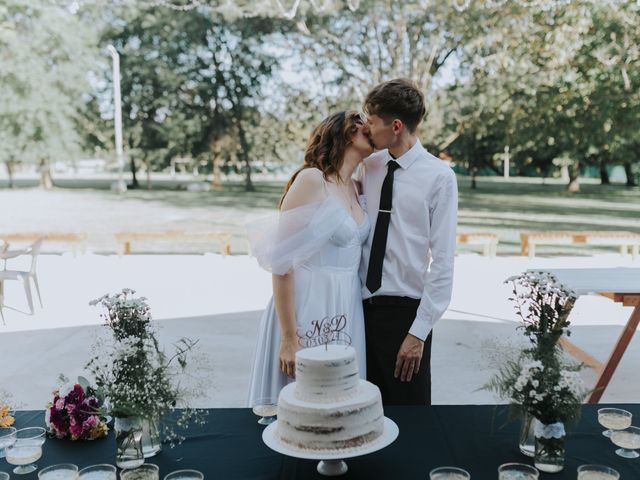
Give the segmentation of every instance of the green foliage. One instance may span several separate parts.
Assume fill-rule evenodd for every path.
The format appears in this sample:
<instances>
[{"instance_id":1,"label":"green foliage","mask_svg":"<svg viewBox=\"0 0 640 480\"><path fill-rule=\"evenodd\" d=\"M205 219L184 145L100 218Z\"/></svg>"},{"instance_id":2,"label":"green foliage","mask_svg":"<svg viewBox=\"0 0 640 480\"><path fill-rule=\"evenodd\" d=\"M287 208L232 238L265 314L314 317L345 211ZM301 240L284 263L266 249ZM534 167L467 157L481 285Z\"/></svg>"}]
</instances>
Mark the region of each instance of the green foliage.
<instances>
[{"instance_id":1,"label":"green foliage","mask_svg":"<svg viewBox=\"0 0 640 480\"><path fill-rule=\"evenodd\" d=\"M518 174L558 175L556 158L568 157L585 164L609 164L640 161L638 151L630 149L637 137L637 129L633 126L640 113L638 66L640 56L637 46L640 39L640 7L632 2L621 4L571 2L553 9L543 10L509 4L482 18L487 34L462 49L462 62L468 75L460 75L450 90L455 100L449 116L450 127L460 131L460 139L452 147L452 153L466 162L469 168L486 165L499 169L501 158L491 155L509 144Z\"/></svg>"},{"instance_id":2,"label":"green foliage","mask_svg":"<svg viewBox=\"0 0 640 480\"><path fill-rule=\"evenodd\" d=\"M175 156L210 160L218 143L229 137L227 156L244 157L249 155L252 145L245 132L260 114L258 109L262 86L271 73L275 61L263 51L264 36L277 28L277 21L266 18L227 20L206 8L182 12L158 8L123 7L115 10L101 41L105 44L112 43L120 53L122 78L121 83L125 140L128 152L152 168L165 168ZM105 82L105 89L98 95L107 98L112 84Z\"/></svg>"},{"instance_id":3,"label":"green foliage","mask_svg":"<svg viewBox=\"0 0 640 480\"><path fill-rule=\"evenodd\" d=\"M95 38L80 16L51 3L27 2L16 0L7 0L0 5L0 83L3 87L0 92L0 161L20 163L39 163L51 160L66 161L80 150L81 139L77 132L75 122L83 102L83 95L90 90L85 74L94 52Z\"/></svg>"}]
</instances>

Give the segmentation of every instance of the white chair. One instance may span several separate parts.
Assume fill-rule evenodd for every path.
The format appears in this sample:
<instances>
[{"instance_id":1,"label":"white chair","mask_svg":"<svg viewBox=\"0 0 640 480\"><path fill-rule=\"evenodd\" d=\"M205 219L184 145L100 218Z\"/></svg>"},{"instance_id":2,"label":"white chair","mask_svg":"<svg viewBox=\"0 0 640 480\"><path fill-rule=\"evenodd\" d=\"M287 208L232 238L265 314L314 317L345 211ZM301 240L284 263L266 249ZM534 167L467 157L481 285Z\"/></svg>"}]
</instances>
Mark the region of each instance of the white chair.
<instances>
[{"instance_id":1,"label":"white chair","mask_svg":"<svg viewBox=\"0 0 640 480\"><path fill-rule=\"evenodd\" d=\"M30 271L10 270L6 270L6 262L4 270L0 270L0 314L4 324L4 318L2 314L2 308L4 305L3 291L4 291L3 284L5 280L22 280L30 311L30 315L34 313L33 301L31 291L31 280L33 280L41 307L43 306L38 282L36 269L37 265L37 260L42 244L42 238L33 243L29 248L24 251L24 254L28 254L32 256Z\"/></svg>"}]
</instances>

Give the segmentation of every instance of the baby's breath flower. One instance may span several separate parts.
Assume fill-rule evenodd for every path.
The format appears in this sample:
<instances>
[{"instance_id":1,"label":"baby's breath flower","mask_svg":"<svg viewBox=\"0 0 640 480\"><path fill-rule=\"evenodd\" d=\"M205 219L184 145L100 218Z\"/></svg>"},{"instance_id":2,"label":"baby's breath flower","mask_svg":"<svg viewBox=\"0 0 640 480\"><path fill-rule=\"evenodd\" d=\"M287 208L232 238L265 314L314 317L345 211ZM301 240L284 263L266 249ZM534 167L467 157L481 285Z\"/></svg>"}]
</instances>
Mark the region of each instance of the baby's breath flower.
<instances>
[{"instance_id":1,"label":"baby's breath flower","mask_svg":"<svg viewBox=\"0 0 640 480\"><path fill-rule=\"evenodd\" d=\"M189 418L201 419L205 416L199 411L188 407L188 400L202 395L201 390L188 390L181 385L180 378L188 373L187 355L192 352L198 342L183 337L175 345L175 350L169 356L161 349L151 322L150 309L144 297L135 298L133 289L123 289L121 293L114 295L106 295L90 303L94 305L102 305L107 310L102 316L112 333L110 338L98 338L93 348L94 354L87 365L108 402L110 411L113 416L137 416L151 418L159 418L178 407L183 408L182 424ZM172 444L181 437L175 434L170 425L165 425L165 434ZM196 371L205 371L197 367Z\"/></svg>"}]
</instances>

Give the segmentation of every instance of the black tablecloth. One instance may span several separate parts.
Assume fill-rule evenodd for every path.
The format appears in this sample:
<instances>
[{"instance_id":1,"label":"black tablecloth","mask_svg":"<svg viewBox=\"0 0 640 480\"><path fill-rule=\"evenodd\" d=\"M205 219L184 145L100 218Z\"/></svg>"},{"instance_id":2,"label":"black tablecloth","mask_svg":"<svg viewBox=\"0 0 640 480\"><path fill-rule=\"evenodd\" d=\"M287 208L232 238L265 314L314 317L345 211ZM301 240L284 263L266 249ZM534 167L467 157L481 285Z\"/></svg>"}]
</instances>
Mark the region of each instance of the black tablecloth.
<instances>
[{"instance_id":1,"label":"black tablecloth","mask_svg":"<svg viewBox=\"0 0 640 480\"><path fill-rule=\"evenodd\" d=\"M379 452L347 460L349 471L342 479L428 479L428 472L436 466L453 465L467 469L474 480L497 480L497 466L507 462L533 463L530 459L520 454L518 448L519 421L507 423L506 407L481 406L385 407L385 414L399 425L400 435L394 443ZM249 409L211 409L205 426L192 427L186 432L187 440L174 448L165 445L161 453L148 461L159 465L161 477L173 470L191 468L203 471L207 480L224 479L323 479L316 471L317 461L293 459L273 452L262 443L261 435L264 427L257 424L257 419ZM587 462L612 466L620 472L623 480L640 480L640 459L625 459L613 453L616 447L601 434L602 428L597 422L597 411L602 405L585 405L580 423L569 427L565 467L559 474L542 474L541 479L576 480L576 467ZM44 453L38 464L40 468L57 463L72 462L82 468L91 464L115 462L115 442L112 431L107 438L90 442L74 442L49 438L44 445ZM22 411L16 413L16 427L43 426L44 414L40 411ZM640 418L640 405L616 405L632 412L635 418ZM11 473L12 466L0 458L0 471L10 472L13 480L20 477ZM37 479L37 474L21 476L25 480Z\"/></svg>"}]
</instances>

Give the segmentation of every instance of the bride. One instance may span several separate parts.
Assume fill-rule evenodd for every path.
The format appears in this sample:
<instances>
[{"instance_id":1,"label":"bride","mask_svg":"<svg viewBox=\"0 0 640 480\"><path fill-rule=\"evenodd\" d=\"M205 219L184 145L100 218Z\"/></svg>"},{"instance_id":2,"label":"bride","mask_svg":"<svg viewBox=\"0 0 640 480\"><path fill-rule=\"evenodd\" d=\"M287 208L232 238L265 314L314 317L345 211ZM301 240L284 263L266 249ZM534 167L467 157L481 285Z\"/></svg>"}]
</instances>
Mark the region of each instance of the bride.
<instances>
[{"instance_id":1,"label":"bride","mask_svg":"<svg viewBox=\"0 0 640 480\"><path fill-rule=\"evenodd\" d=\"M301 347L313 345L319 332L326 332L341 339L348 339L356 350L361 377L366 379L365 341L360 282L358 275L362 244L366 241L370 228L364 201L352 179L353 170L374 151L365 124L357 112L346 111L330 115L313 130L306 147L303 164L293 175L285 188L277 218L259 222L248 227L252 251L261 266L273 274L273 295L261 319L250 384L249 405L254 405L259 400L264 403L275 403L280 390L295 375L295 354Z\"/></svg>"}]
</instances>

